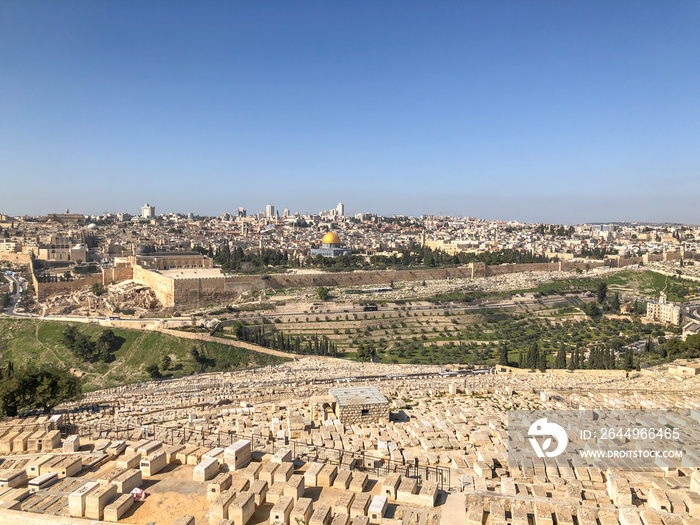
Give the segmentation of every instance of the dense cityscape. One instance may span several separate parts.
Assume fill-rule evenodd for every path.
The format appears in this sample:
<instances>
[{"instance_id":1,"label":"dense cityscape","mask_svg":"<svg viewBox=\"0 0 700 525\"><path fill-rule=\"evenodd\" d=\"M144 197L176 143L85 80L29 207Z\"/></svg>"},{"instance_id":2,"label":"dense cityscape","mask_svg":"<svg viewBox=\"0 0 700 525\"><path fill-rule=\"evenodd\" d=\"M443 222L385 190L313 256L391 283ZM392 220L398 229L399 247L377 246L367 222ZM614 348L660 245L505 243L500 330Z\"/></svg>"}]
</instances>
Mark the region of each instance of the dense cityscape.
<instances>
[{"instance_id":1,"label":"dense cityscape","mask_svg":"<svg viewBox=\"0 0 700 525\"><path fill-rule=\"evenodd\" d=\"M345 215L343 205L311 216L268 208L250 216L244 209L214 217L158 213L147 203L138 214L51 213L44 216L1 216L3 373L0 398L7 421L1 429L3 508L129 523L151 523L155 505L165 505L171 523L288 523L291 515L299 523L431 523L455 517L468 524L518 522L549 519L633 523L628 493L643 495L647 478L571 463L512 465L504 433L509 422L485 414L507 410L626 406L684 408L690 405L700 358L700 228L692 225L628 223L567 225L484 220L468 217ZM652 484L654 495L637 502L643 522L674 496ZM205 500L177 504L177 493L200 488ZM587 500L602 489L609 507L591 507ZM584 398L571 392L598 388L600 399ZM691 475L665 467L676 484ZM580 490L580 503L571 505L572 490ZM670 380L678 398L664 394Z\"/></svg>"}]
</instances>

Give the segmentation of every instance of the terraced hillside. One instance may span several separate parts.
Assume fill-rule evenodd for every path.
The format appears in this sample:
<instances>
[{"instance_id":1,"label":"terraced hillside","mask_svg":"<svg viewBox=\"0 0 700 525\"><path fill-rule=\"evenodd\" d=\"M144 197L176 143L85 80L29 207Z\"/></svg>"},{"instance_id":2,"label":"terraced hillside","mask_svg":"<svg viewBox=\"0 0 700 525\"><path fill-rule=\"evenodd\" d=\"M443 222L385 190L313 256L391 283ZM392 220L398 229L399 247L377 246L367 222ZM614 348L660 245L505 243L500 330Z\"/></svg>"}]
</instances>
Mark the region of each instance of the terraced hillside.
<instances>
[{"instance_id":1,"label":"terraced hillside","mask_svg":"<svg viewBox=\"0 0 700 525\"><path fill-rule=\"evenodd\" d=\"M322 340L333 342L339 357L358 358L363 349L369 347L376 351L373 359L389 363L437 364L462 363L494 364L498 362L501 348L506 347L511 362L517 362L519 351L526 351L535 342L550 353L550 361L562 343L572 349L578 345L584 347L607 343L615 347L642 339L653 334L658 336L667 334L662 326L604 317L597 319L590 318L562 298L561 304L553 308L544 303L536 307L517 307L507 310L466 310L446 307L421 310L410 306L394 307L378 312L373 312L285 316L268 315L262 323L249 321L225 327L219 336L232 339L251 340L257 336L257 343L276 348L282 344L299 353L317 353L316 348L323 348ZM260 333L264 333L265 341L261 341Z\"/></svg>"}]
</instances>

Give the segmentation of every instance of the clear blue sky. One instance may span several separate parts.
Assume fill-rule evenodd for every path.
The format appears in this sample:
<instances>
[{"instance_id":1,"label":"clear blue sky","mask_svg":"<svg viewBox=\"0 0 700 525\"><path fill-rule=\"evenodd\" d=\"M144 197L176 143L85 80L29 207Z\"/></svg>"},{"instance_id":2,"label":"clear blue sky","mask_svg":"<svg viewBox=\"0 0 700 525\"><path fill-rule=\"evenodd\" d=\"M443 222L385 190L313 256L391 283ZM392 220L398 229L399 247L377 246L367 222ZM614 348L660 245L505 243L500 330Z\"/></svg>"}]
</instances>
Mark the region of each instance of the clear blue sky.
<instances>
[{"instance_id":1,"label":"clear blue sky","mask_svg":"<svg viewBox=\"0 0 700 525\"><path fill-rule=\"evenodd\" d=\"M445 213L492 218L568 223L622 220L700 222L700 2L694 1L357 1L211 2L153 1L4 1L0 2L0 214L43 214L70 208L72 212L138 211L145 201L155 205L158 213L173 211L217 215L242 205L254 213L270 202L279 208L315 212L343 202L347 210L397 214Z\"/></svg>"}]
</instances>

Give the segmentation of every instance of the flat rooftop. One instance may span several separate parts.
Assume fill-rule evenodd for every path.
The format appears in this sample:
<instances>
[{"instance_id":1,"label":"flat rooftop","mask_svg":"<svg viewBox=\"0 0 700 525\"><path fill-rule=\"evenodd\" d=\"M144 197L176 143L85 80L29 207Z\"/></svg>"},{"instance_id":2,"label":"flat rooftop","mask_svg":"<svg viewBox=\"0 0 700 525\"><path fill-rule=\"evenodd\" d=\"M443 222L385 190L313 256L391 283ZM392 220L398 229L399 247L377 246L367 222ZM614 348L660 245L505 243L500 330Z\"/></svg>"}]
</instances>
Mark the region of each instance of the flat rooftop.
<instances>
[{"instance_id":1,"label":"flat rooftop","mask_svg":"<svg viewBox=\"0 0 700 525\"><path fill-rule=\"evenodd\" d=\"M153 252L142 254L136 254L137 257L169 257L186 256L190 257L194 256L199 257L203 257L201 253L194 251L174 251L172 252Z\"/></svg>"},{"instance_id":2,"label":"flat rooftop","mask_svg":"<svg viewBox=\"0 0 700 525\"><path fill-rule=\"evenodd\" d=\"M346 406L370 404L385 404L389 402L377 387L369 386L360 387L334 388L329 390L329 394L334 396L338 405L342 406Z\"/></svg>"},{"instance_id":3,"label":"flat rooftop","mask_svg":"<svg viewBox=\"0 0 700 525\"><path fill-rule=\"evenodd\" d=\"M216 277L223 278L224 275L219 268L190 268L186 269L157 270L159 274L175 279L211 278Z\"/></svg>"}]
</instances>

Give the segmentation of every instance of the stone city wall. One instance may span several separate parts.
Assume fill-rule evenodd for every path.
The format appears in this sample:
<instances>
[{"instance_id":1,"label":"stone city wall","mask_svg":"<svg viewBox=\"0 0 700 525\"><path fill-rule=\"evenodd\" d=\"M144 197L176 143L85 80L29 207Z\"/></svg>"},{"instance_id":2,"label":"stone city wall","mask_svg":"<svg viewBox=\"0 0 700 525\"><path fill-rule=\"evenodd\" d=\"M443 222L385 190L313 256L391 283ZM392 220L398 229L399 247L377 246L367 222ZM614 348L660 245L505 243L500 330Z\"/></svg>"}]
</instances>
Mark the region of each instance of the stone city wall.
<instances>
[{"instance_id":1,"label":"stone city wall","mask_svg":"<svg viewBox=\"0 0 700 525\"><path fill-rule=\"evenodd\" d=\"M32 271L32 277L37 300L40 301L53 296L69 293L80 290L85 287L90 287L96 283L103 284L102 274L100 273L91 275L87 277L70 281L45 283L39 282Z\"/></svg>"},{"instance_id":2,"label":"stone city wall","mask_svg":"<svg viewBox=\"0 0 700 525\"><path fill-rule=\"evenodd\" d=\"M138 282L153 288L162 304L168 307L181 307L204 306L233 299L239 294L252 290L276 289L323 286L346 286L385 285L393 281L416 281L455 278L466 279L484 275L485 267L478 264L474 267L470 266L458 268L415 270L388 270L345 272L333 272L313 274L234 275L223 275L219 277L185 278L174 279L141 269L134 272L134 279ZM165 280L172 282L172 289L164 284L157 288L160 282Z\"/></svg>"},{"instance_id":3,"label":"stone city wall","mask_svg":"<svg viewBox=\"0 0 700 525\"><path fill-rule=\"evenodd\" d=\"M655 255L649 254L639 258L622 258L593 262L559 262L497 265L488 267L483 263L472 263L462 267L438 269L382 270L294 274L248 275L223 275L219 277L185 278L175 279L138 266L104 269L102 274L75 281L52 283L38 283L34 277L34 285L39 301L51 296L74 291L97 282L106 285L130 279L153 289L162 305L169 308L184 308L205 306L233 300L239 294L252 290L277 289L328 286L373 286L386 285L393 281L398 282L424 281L450 279L468 279L526 272L587 270L603 266L622 267L634 264L679 259L681 251ZM18 257L17 262L29 261L29 256L22 254L0 254L0 259ZM686 258L693 258L693 252L685 252Z\"/></svg>"},{"instance_id":4,"label":"stone city wall","mask_svg":"<svg viewBox=\"0 0 700 525\"><path fill-rule=\"evenodd\" d=\"M138 283L151 288L162 305L167 307L174 306L175 296L174 288L175 284L175 280L153 271L147 270L137 265L133 267L133 280Z\"/></svg>"},{"instance_id":5,"label":"stone city wall","mask_svg":"<svg viewBox=\"0 0 700 525\"><path fill-rule=\"evenodd\" d=\"M39 282L32 270L32 279L38 302L53 296L74 292L98 283L104 286L133 278L133 269L130 267L121 267L119 268L110 268L104 269L100 272L80 279L69 281L45 283Z\"/></svg>"},{"instance_id":6,"label":"stone city wall","mask_svg":"<svg viewBox=\"0 0 700 525\"><path fill-rule=\"evenodd\" d=\"M2 252L0 255L0 261L13 263L18 264L24 264L28 265L31 264L31 257L29 254L19 253L10 253Z\"/></svg>"},{"instance_id":7,"label":"stone city wall","mask_svg":"<svg viewBox=\"0 0 700 525\"><path fill-rule=\"evenodd\" d=\"M227 287L227 277L223 276L217 277L187 278L174 279L174 303L166 306L179 306L183 305L202 306L223 302L235 298L239 292L231 287ZM254 284L249 287L242 286L241 288L254 289Z\"/></svg>"},{"instance_id":8,"label":"stone city wall","mask_svg":"<svg viewBox=\"0 0 700 525\"><path fill-rule=\"evenodd\" d=\"M205 306L231 300L239 294L252 290L297 288L326 286L373 286L388 285L391 281L400 282L424 281L450 279L465 279L532 271L570 271L578 268L582 270L603 266L604 262L592 263L557 262L550 263L516 264L492 266L487 266L483 263L471 263L466 266L454 268L402 270L386 270L292 274L252 275L223 275L219 277L187 278L173 279L139 268L134 274L135 280L154 289L163 306L181 308Z\"/></svg>"}]
</instances>

